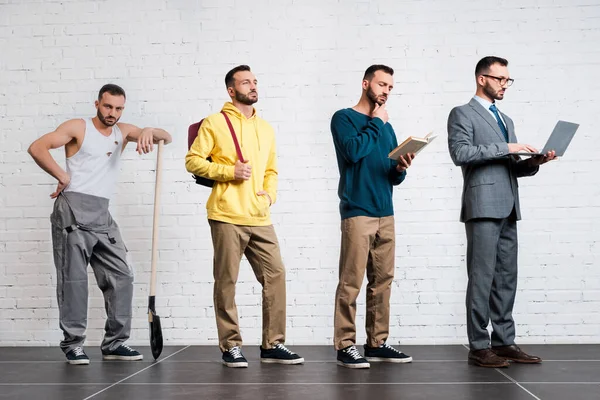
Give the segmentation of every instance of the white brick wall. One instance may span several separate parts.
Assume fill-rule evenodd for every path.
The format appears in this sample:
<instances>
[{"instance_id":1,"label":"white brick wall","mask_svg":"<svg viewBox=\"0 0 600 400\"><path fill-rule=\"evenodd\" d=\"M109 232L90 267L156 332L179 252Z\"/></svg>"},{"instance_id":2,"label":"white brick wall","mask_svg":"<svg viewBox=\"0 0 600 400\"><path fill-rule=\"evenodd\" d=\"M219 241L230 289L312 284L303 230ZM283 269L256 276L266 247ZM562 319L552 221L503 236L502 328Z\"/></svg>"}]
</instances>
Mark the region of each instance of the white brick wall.
<instances>
[{"instance_id":1,"label":"white brick wall","mask_svg":"<svg viewBox=\"0 0 600 400\"><path fill-rule=\"evenodd\" d=\"M520 342L598 342L600 338L600 188L597 129L600 51L600 0L514 0L470 2L465 0L341 1L142 0L116 1L0 0L0 345L56 345L60 339L49 228L53 182L26 154L28 144L66 119L94 115L93 98L103 83L120 83L129 94L123 122L163 127L173 134L175 142L166 149L161 221L158 304L167 344L216 344L216 333L212 303L212 252L205 211L206 189L194 185L184 168L187 125L219 109L226 98L222 80L227 69L244 62L252 66L260 82L259 112L276 127L280 169L280 200L273 208L273 217L287 268L289 344L331 344L339 239L337 172L329 125L332 112L357 102L363 70L372 63L385 63L395 68L396 88L388 106L399 140L434 130L442 136L418 158L395 196L397 231L396 278L392 297L391 342L396 343L458 343L467 341L464 322L465 242L463 227L458 221L461 180L460 170L452 165L446 150L446 117L453 106L467 102L474 92L473 71L476 61L489 53L509 58L511 75L517 80L500 107L515 120L520 141L541 147L558 117L582 124L565 158L546 167L534 178L521 180L523 220L520 224L520 283L515 312ZM155 154L140 157L130 148L126 154L113 211L129 247L136 274L133 343L147 343L146 301L149 266ZM246 343L258 343L260 334L260 288L244 260L237 291L241 325ZM90 273L89 342L100 342L104 316L102 297ZM359 343L364 340L364 291L359 302ZM63 162L62 151L52 153Z\"/></svg>"}]
</instances>

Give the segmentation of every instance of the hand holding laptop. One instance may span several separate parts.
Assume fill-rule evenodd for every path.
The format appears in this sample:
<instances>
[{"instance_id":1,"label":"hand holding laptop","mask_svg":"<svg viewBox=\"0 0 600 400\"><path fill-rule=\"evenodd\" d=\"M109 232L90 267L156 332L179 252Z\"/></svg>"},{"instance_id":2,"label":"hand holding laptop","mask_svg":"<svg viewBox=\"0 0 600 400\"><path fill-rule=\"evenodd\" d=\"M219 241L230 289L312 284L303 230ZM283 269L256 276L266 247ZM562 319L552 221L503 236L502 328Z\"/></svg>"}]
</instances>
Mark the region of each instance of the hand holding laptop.
<instances>
[{"instance_id":1,"label":"hand holding laptop","mask_svg":"<svg viewBox=\"0 0 600 400\"><path fill-rule=\"evenodd\" d=\"M530 145L517 143L508 143L508 149L510 154L523 153L530 153L537 154L538 150L534 147Z\"/></svg>"},{"instance_id":2,"label":"hand holding laptop","mask_svg":"<svg viewBox=\"0 0 600 400\"><path fill-rule=\"evenodd\" d=\"M532 167L533 166L538 166L546 163L557 158L556 153L556 151L552 150L543 155L537 155L532 157L529 161Z\"/></svg>"},{"instance_id":3,"label":"hand holding laptop","mask_svg":"<svg viewBox=\"0 0 600 400\"><path fill-rule=\"evenodd\" d=\"M520 157L516 154L523 155L531 155L529 162L532 166L538 166L555 159L556 158L556 150L547 151L546 153L540 153L537 149L532 146L526 144L514 143L509 143L508 145L509 153L516 157Z\"/></svg>"}]
</instances>

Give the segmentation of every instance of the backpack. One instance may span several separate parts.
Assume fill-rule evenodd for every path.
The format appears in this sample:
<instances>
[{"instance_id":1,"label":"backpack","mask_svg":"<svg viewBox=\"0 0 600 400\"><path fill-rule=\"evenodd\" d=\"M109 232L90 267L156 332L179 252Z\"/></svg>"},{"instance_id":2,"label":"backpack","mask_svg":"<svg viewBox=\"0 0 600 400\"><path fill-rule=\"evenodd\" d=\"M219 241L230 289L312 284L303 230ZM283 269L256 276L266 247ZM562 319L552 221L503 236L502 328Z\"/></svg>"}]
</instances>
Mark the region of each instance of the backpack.
<instances>
[{"instance_id":1,"label":"backpack","mask_svg":"<svg viewBox=\"0 0 600 400\"><path fill-rule=\"evenodd\" d=\"M245 162L233 127L229 118L225 112L221 111L221 114L224 116L234 142L238 158L241 162ZM193 124L189 126L188 131L188 150L190 149L197 136L199 132L199 128L204 120L203 118L202 120ZM214 180L192 174L197 184L207 187L213 187L214 183ZM207 157L207 161L212 162L211 157Z\"/></svg>"}]
</instances>

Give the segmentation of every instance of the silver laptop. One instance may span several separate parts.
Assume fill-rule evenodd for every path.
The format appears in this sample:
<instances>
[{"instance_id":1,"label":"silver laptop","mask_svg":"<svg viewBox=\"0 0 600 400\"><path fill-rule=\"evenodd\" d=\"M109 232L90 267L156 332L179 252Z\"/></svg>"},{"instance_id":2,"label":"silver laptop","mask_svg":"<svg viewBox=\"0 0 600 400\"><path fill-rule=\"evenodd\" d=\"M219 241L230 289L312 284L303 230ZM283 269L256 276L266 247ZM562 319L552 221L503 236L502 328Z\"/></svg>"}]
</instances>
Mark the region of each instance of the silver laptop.
<instances>
[{"instance_id":1,"label":"silver laptop","mask_svg":"<svg viewBox=\"0 0 600 400\"><path fill-rule=\"evenodd\" d=\"M580 124L578 124L559 120L555 126L553 131L541 152L521 152L509 153L512 155L529 156L544 155L548 152L553 150L556 152L556 156L561 157L565 152Z\"/></svg>"}]
</instances>

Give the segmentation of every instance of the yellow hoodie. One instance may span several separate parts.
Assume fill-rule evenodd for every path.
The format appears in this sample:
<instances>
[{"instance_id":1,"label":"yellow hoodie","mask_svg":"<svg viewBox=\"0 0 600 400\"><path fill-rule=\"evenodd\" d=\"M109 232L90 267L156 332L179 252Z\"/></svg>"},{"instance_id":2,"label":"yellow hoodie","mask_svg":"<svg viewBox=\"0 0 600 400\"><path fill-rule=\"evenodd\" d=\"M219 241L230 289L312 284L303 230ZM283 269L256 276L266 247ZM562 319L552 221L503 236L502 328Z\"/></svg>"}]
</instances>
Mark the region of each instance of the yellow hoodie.
<instances>
[{"instance_id":1,"label":"yellow hoodie","mask_svg":"<svg viewBox=\"0 0 600 400\"><path fill-rule=\"evenodd\" d=\"M269 197L256 193L265 190L275 204L278 178L274 129L265 120L258 117L255 110L250 118L246 118L231 102L227 102L222 109L229 117L236 134L244 159L252 168L250 180L234 180L234 165L238 159L234 143L224 117L221 113L212 114L204 119L198 134L185 159L187 171L193 174L215 180L213 188L206 205L209 219L240 225L259 226L271 225ZM206 160L211 156L212 162Z\"/></svg>"}]
</instances>

